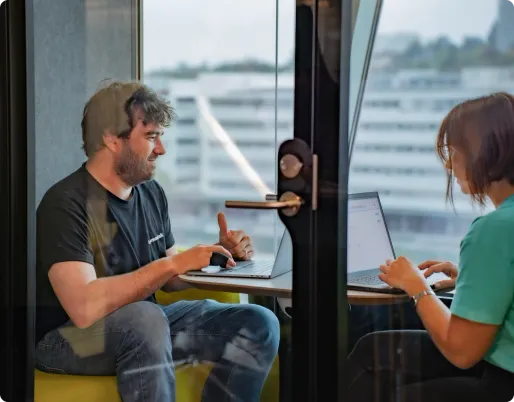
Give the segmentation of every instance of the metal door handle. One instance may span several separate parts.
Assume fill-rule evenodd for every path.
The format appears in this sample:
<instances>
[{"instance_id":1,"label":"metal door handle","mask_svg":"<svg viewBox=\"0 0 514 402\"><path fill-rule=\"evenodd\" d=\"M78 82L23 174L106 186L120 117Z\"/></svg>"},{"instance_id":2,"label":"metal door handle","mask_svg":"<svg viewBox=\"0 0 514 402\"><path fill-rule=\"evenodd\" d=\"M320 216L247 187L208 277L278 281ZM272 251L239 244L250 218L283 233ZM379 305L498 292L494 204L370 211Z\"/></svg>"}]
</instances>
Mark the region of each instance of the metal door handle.
<instances>
[{"instance_id":1,"label":"metal door handle","mask_svg":"<svg viewBox=\"0 0 514 402\"><path fill-rule=\"evenodd\" d=\"M259 201L240 201L230 200L225 202L225 206L228 208L249 209L281 209L286 216L292 216L296 214L303 203L302 199L294 193L290 192L286 192L281 196L279 200ZM267 195L266 199L273 198L268 196Z\"/></svg>"}]
</instances>

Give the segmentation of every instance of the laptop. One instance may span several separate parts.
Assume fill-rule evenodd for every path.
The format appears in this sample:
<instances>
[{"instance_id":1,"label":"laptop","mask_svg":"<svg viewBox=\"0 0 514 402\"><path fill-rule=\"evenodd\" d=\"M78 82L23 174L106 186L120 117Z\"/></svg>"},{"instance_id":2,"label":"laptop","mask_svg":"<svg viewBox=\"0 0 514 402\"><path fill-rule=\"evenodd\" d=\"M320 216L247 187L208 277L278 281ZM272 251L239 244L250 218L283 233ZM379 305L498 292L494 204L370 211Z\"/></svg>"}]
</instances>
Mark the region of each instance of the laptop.
<instances>
[{"instance_id":1,"label":"laptop","mask_svg":"<svg viewBox=\"0 0 514 402\"><path fill-rule=\"evenodd\" d=\"M190 271L186 274L193 276L208 276L223 277L250 278L269 279L277 277L292 270L292 241L288 231L284 230L275 259L267 260L260 260L240 261L236 262L236 266L230 269L210 266L197 271Z\"/></svg>"},{"instance_id":2,"label":"laptop","mask_svg":"<svg viewBox=\"0 0 514 402\"><path fill-rule=\"evenodd\" d=\"M395 259L396 257L380 201L378 192L368 192L349 195L348 204L348 254L347 289L385 293L403 293L401 289L392 288L377 277L381 273L379 267L389 259ZM449 278L442 273L435 273L427 279L430 285Z\"/></svg>"}]
</instances>

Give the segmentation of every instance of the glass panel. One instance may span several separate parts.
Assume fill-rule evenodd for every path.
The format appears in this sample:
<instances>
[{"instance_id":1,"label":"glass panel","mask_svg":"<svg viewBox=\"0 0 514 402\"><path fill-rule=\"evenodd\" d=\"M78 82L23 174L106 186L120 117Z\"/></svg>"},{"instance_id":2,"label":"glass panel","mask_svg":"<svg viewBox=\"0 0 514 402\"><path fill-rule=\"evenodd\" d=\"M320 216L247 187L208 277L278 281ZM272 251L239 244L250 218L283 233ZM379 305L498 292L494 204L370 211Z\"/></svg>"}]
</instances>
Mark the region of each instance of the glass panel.
<instances>
[{"instance_id":1,"label":"glass panel","mask_svg":"<svg viewBox=\"0 0 514 402\"><path fill-rule=\"evenodd\" d=\"M256 261L275 258L284 234L284 228L275 210L228 209L224 207L225 200L264 201L267 195L276 193L278 144L293 136L295 1L248 1L226 0L219 2L200 0L185 2L164 2L160 0L144 0L143 81L170 101L177 116L162 138L166 151L157 167L156 178L162 185L168 200L172 228L178 249L186 249L197 244L211 244L218 241L220 230L216 214L224 212L230 229L242 230L251 237ZM274 364L271 374L267 377L261 397L262 401L278 400L278 363ZM266 305L287 321L275 305L275 299L241 294L240 301ZM217 385L231 393L222 377ZM209 294L204 292L195 294L201 298ZM214 294L214 298L224 298L223 294Z\"/></svg>"},{"instance_id":2,"label":"glass panel","mask_svg":"<svg viewBox=\"0 0 514 402\"><path fill-rule=\"evenodd\" d=\"M349 130L349 139L350 155L360 115L365 86L377 28L378 22L382 7L382 0L368 0L361 6L361 0L353 0L353 22L354 20L350 65L350 90L349 119L350 123Z\"/></svg>"},{"instance_id":3,"label":"glass panel","mask_svg":"<svg viewBox=\"0 0 514 402\"><path fill-rule=\"evenodd\" d=\"M510 61L505 42L505 36L493 29L500 6L494 2L470 5L469 11L480 17L475 24L444 28L436 23L437 8L412 1L408 7L417 16L429 13L421 28L416 26L419 17L401 18L407 11L407 1L384 5L363 101L351 163L350 192L379 191L397 254L405 255L418 261L430 258L457 261L460 240L479 211L473 209L467 197L456 191L455 198L457 214L444 201L446 173L435 152L435 138L442 119L451 107L462 101L509 85ZM445 12L445 18L456 18L458 6ZM501 1L501 7L509 7L508 1ZM427 56L434 51L435 57Z\"/></svg>"},{"instance_id":4,"label":"glass panel","mask_svg":"<svg viewBox=\"0 0 514 402\"><path fill-rule=\"evenodd\" d=\"M169 99L176 110L177 118L163 138L167 153L158 167L157 178L163 184L169 203L174 234L180 247L216 241L219 231L216 214L221 211L225 213L231 228L251 233L257 257L266 258L275 254L282 231L275 232L272 227L279 224L276 211L224 209L224 200L264 200L266 194L275 194L277 171L276 157L277 143L293 136L293 85L294 5L292 1L276 2L247 2L227 1L223 4L206 1L194 1L187 4L164 3L156 1L145 1L144 20L144 81ZM258 31L241 29L247 25L257 27ZM162 26L169 26L169 32L163 37Z\"/></svg>"},{"instance_id":5,"label":"glass panel","mask_svg":"<svg viewBox=\"0 0 514 402\"><path fill-rule=\"evenodd\" d=\"M277 142L292 137L294 2L228 1L169 2L158 0L58 0L50 2L34 1L36 129L36 194L38 205L38 296L36 400L57 400L60 395L76 396L77 391L73 376L83 376L84 389L110 400L122 399L177 400L223 399L254 400L262 387L261 400L273 401L278 399L278 345L281 330L274 314L264 308L248 306L239 294L190 289L174 275L178 267L186 269L207 265L209 253L183 251L196 244L216 244L221 234L215 214L224 210L230 229L242 229L252 237L256 260L275 256L282 233L276 211L225 210L223 206L225 199L262 200L276 189L277 163ZM173 105L175 115L171 127L160 136L168 111L155 93L123 84L111 85L112 81L134 81L143 63L142 80ZM150 180L154 175L164 192ZM236 304L229 307L211 300ZM56 381L56 374L69 374Z\"/></svg>"},{"instance_id":6,"label":"glass panel","mask_svg":"<svg viewBox=\"0 0 514 402\"><path fill-rule=\"evenodd\" d=\"M137 1L117 0L62 0L40 1L27 1L28 47L31 52L27 71L35 76L28 78L30 103L35 105L34 115L29 116L29 135L35 135L35 201L37 206L36 323L36 342L35 401L49 401L88 398L92 395L111 401L119 400L116 372L127 374L128 367L116 366L121 338L116 339L115 333L130 320L121 320L115 325L112 317L122 318L123 308L113 313L113 306L122 306L135 312L129 302L140 299L141 295L135 297L133 287L122 279L110 287L108 276L118 270L118 264L125 264L124 258L111 253L111 246L120 251L134 246L136 255L141 256L140 244L127 243L113 247L115 235L108 230L111 217L106 211L105 197L111 197L101 183L88 174L83 165L87 158L84 152L81 124L86 103L95 92L115 81L128 81L136 79L138 62ZM91 126L101 127L100 131L90 128L101 149L106 127L101 108L89 111ZM102 152L103 167L100 172L110 185L116 182L117 175L106 152ZM125 399L133 399L133 393L121 384ZM139 268L131 256L132 269ZM92 211L98 206L102 207L97 215ZM147 239L142 239L143 249Z\"/></svg>"},{"instance_id":7,"label":"glass panel","mask_svg":"<svg viewBox=\"0 0 514 402\"><path fill-rule=\"evenodd\" d=\"M349 193L378 192L396 256L407 256L415 268L426 260L449 261L464 272L466 268L460 247L474 220L493 211L493 206L489 201L484 209L472 205L469 196L462 193L457 182L454 186L455 209L445 201L447 173L436 152L436 138L443 119L456 104L501 90L511 92L514 88L514 39L512 28L514 6L507 0L472 2L457 0L451 2L414 0L384 1L356 132L351 161ZM395 400L426 401L440 399L437 395L453 395L443 400L484 400L490 397L471 393L480 376L476 370L482 370L486 365L483 360L496 348L491 341L485 342L483 351L470 360L471 348L458 349L462 339L455 326L449 327L448 318L430 295L416 310L410 302L394 304L386 296L374 306L353 305L350 312L351 340L350 349L360 339L349 360L351 374L357 374L360 367L380 367L380 372L370 369L356 381L350 391L349 401ZM371 337L361 338L370 332L392 329L425 329L429 332L400 332L375 334ZM494 374L485 381L498 381L491 389L501 388L503 374L512 382L511 373ZM376 256L379 251L378 240L364 239L371 251L367 256ZM453 302L453 295L441 293L438 297L449 307ZM469 375L473 377L463 381L461 387L447 378ZM488 317L478 314L476 320L484 323ZM458 368L472 366L469 372ZM469 328L470 321L460 329ZM513 369L503 365L508 372ZM438 350L444 350L445 358Z\"/></svg>"},{"instance_id":8,"label":"glass panel","mask_svg":"<svg viewBox=\"0 0 514 402\"><path fill-rule=\"evenodd\" d=\"M135 63L137 56L134 45L137 34L132 23L134 11L129 2L122 0L111 1L99 0L58 0L53 3L34 1L34 46L36 113L36 200L38 204L44 194L51 185L71 172L86 159L82 150L80 137L69 133L80 133L80 123L85 102L101 85L102 81L110 79L130 80L135 77ZM54 152L60 152L59 158L55 157Z\"/></svg>"}]
</instances>

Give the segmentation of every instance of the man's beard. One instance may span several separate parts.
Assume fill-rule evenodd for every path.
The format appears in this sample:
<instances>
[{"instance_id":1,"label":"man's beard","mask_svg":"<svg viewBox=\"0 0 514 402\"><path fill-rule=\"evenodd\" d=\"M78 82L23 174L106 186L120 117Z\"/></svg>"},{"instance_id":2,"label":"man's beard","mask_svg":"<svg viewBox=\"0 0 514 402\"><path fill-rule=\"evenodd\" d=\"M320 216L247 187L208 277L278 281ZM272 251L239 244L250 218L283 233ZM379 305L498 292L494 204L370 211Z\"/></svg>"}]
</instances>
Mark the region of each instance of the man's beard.
<instances>
[{"instance_id":1,"label":"man's beard","mask_svg":"<svg viewBox=\"0 0 514 402\"><path fill-rule=\"evenodd\" d=\"M135 186L153 178L154 172L154 168L149 162L148 158L142 158L133 151L128 144L126 144L115 166L116 172L121 179L129 186Z\"/></svg>"}]
</instances>

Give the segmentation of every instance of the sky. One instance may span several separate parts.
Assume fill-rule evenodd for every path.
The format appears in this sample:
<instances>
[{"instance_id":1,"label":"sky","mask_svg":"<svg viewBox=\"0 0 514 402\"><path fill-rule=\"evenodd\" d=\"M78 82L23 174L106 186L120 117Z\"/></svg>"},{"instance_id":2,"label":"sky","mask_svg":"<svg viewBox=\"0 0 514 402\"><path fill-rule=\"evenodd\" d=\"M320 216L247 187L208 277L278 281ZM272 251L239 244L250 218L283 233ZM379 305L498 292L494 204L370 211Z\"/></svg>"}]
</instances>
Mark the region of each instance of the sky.
<instances>
[{"instance_id":1,"label":"sky","mask_svg":"<svg viewBox=\"0 0 514 402\"><path fill-rule=\"evenodd\" d=\"M276 30L276 0L145 0L143 14L144 24L143 36L144 70L173 67L182 62L215 64L221 61L255 58L274 62L275 56ZM496 17L499 2L509 0L384 0L379 26L379 34L403 32L419 34L424 40L445 34L458 43L466 36L487 36ZM279 62L285 62L290 58L294 43L294 20L295 0L279 0L278 21L278 48ZM362 6L369 6L374 0L361 0Z\"/></svg>"}]
</instances>

